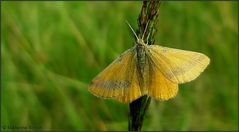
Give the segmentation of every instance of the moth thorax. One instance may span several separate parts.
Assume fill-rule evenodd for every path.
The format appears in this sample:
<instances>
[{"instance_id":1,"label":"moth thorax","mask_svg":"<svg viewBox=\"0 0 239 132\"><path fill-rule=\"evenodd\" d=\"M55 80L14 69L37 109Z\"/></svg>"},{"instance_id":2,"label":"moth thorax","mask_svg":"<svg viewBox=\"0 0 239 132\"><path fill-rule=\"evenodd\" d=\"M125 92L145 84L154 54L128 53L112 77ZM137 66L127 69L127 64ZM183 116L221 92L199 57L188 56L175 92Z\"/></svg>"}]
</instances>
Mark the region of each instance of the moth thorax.
<instances>
[{"instance_id":1,"label":"moth thorax","mask_svg":"<svg viewBox=\"0 0 239 132\"><path fill-rule=\"evenodd\" d=\"M143 72L141 73L143 73L145 62L146 61L145 58L145 47L142 45L137 45L137 49L136 47L137 53L137 59L139 70Z\"/></svg>"}]
</instances>

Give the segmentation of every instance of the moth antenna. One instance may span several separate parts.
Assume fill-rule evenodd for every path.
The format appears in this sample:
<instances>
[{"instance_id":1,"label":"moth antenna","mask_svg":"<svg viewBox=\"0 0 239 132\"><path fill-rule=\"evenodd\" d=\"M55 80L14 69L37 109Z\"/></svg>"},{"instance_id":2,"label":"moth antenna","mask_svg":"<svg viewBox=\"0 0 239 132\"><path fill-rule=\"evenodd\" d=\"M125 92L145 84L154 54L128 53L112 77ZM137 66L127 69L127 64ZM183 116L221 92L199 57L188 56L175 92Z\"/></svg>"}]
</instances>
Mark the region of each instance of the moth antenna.
<instances>
[{"instance_id":1,"label":"moth antenna","mask_svg":"<svg viewBox=\"0 0 239 132\"><path fill-rule=\"evenodd\" d=\"M150 21L148 21L144 30L144 32L142 38L143 40L144 38L144 36L146 32L149 22Z\"/></svg>"},{"instance_id":2,"label":"moth antenna","mask_svg":"<svg viewBox=\"0 0 239 132\"><path fill-rule=\"evenodd\" d=\"M147 37L147 43L148 45L148 40L150 35L150 31Z\"/></svg>"},{"instance_id":3,"label":"moth antenna","mask_svg":"<svg viewBox=\"0 0 239 132\"><path fill-rule=\"evenodd\" d=\"M139 39L135 32L127 20L126 21L126 22L134 34L137 39L138 41Z\"/></svg>"}]
</instances>

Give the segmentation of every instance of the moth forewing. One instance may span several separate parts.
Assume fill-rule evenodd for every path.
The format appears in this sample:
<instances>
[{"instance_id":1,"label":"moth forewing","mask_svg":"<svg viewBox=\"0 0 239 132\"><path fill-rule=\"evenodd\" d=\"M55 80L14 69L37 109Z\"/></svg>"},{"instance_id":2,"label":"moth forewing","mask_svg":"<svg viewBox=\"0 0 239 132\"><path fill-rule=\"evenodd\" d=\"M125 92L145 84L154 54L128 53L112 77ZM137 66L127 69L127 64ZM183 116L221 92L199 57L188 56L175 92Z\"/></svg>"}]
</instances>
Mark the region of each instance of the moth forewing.
<instances>
[{"instance_id":1,"label":"moth forewing","mask_svg":"<svg viewBox=\"0 0 239 132\"><path fill-rule=\"evenodd\" d=\"M155 45L150 45L149 48L150 52L149 55L156 67L162 72L164 76L175 83L183 83L188 82L193 80L200 75L200 73L204 71L204 70L207 66L209 64L210 60L206 55L200 53L189 51L182 50L170 48L163 47Z\"/></svg>"},{"instance_id":2,"label":"moth forewing","mask_svg":"<svg viewBox=\"0 0 239 132\"><path fill-rule=\"evenodd\" d=\"M93 93L95 95L100 97L109 98L114 98L117 100L127 103L141 96L141 92L139 91L140 89L138 83L138 78L136 72L136 62L137 60L135 47L133 47L123 53L97 76L92 82L89 88L89 91ZM132 92L136 92L134 94L130 93Z\"/></svg>"}]
</instances>

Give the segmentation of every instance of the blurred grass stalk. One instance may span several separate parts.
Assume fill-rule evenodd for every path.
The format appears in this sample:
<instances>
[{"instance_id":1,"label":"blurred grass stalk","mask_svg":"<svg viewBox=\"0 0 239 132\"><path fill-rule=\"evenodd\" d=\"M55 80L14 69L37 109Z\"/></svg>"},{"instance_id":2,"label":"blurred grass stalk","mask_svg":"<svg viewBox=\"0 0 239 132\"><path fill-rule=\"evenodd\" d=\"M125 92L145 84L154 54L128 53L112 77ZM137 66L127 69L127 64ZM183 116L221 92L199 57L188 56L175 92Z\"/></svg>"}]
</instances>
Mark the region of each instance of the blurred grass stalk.
<instances>
[{"instance_id":1,"label":"blurred grass stalk","mask_svg":"<svg viewBox=\"0 0 239 132\"><path fill-rule=\"evenodd\" d=\"M137 31L137 35L141 37L144 34L144 36L148 36L149 33L150 35L148 42L149 40L149 45L153 44L155 40L154 37L154 35L156 31L156 26L159 8L161 3L159 0L157 1L143 1L143 6L142 4L141 12L138 18L138 25L139 29ZM150 103L151 99L152 98L147 95L145 95L143 96L129 104L130 110L129 119L128 130L131 131L140 131L142 127L144 118L144 116L147 110ZM142 38L144 39L144 42L146 42L146 38ZM144 30L145 31L145 35L144 32Z\"/></svg>"}]
</instances>

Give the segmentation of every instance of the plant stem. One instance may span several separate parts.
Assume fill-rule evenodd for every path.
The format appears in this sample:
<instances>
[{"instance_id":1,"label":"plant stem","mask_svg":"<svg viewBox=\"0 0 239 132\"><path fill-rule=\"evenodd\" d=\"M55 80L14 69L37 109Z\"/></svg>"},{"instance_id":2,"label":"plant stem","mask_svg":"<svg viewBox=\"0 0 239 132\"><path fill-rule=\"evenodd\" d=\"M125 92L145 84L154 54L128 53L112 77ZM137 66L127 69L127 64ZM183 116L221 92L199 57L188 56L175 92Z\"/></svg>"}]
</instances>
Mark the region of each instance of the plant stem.
<instances>
[{"instance_id":1,"label":"plant stem","mask_svg":"<svg viewBox=\"0 0 239 132\"><path fill-rule=\"evenodd\" d=\"M150 34L148 41L148 43L149 45L154 44L155 39L154 38L155 32L158 30L156 29L158 13L160 5L161 2L159 0L157 1L154 0L150 1L143 1L143 5L142 6L141 11L138 18L138 30L136 31L138 36L142 37L145 30L144 41L145 42L146 42L147 36ZM129 104L129 109L130 107L128 130L131 131L140 131L142 127L145 114L147 110L150 103L151 99L152 98L147 95L145 95L134 101ZM146 27L146 31L145 28L148 23L147 29Z\"/></svg>"}]
</instances>

